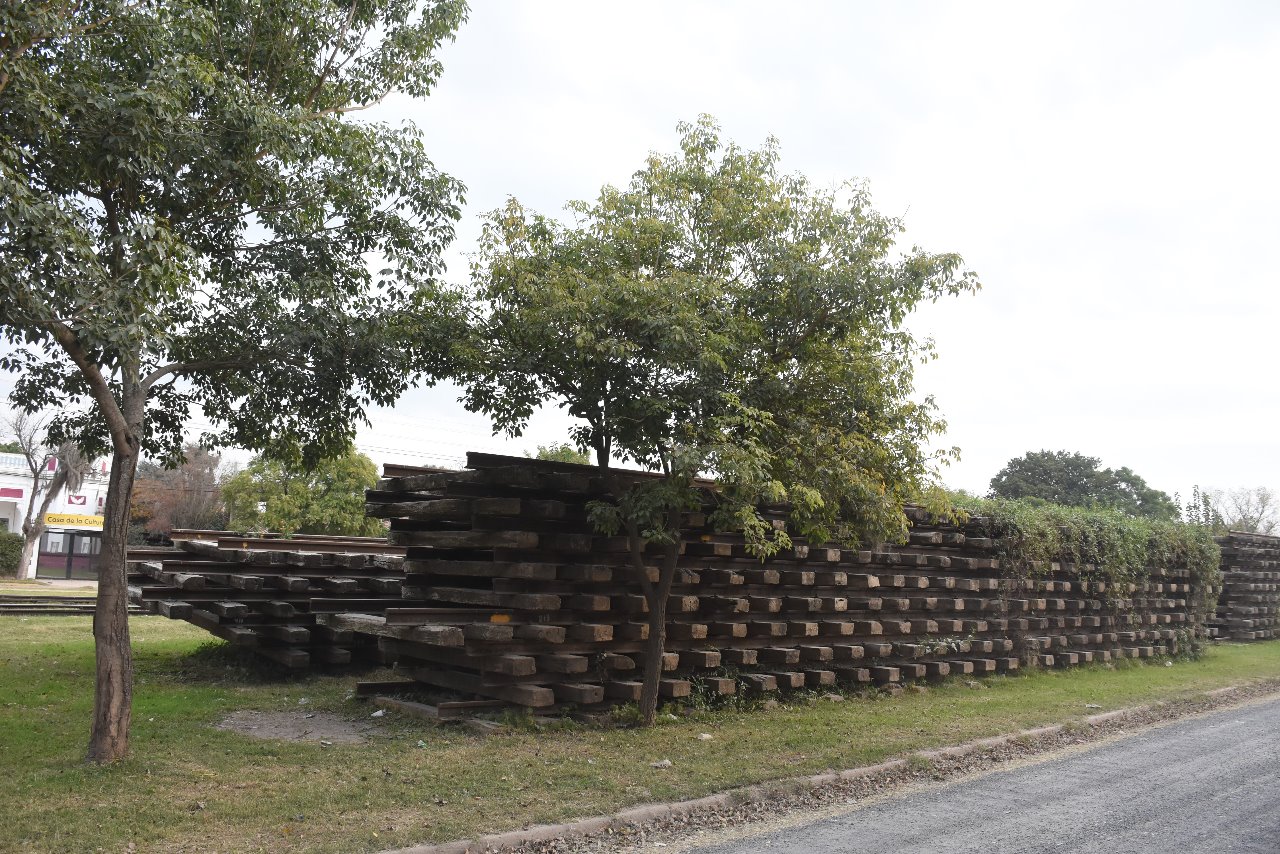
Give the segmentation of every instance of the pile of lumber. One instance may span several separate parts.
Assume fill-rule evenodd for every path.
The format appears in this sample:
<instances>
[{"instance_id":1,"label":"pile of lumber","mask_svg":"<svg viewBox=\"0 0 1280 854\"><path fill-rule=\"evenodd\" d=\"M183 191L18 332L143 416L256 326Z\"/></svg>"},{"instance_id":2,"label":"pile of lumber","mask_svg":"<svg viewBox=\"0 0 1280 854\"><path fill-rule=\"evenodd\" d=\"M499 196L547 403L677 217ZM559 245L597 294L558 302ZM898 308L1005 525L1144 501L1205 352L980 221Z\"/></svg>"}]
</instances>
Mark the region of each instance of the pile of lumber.
<instances>
[{"instance_id":1,"label":"pile of lumber","mask_svg":"<svg viewBox=\"0 0 1280 854\"><path fill-rule=\"evenodd\" d=\"M171 548L142 548L129 550L129 600L148 612L187 621L237 645L291 668L351 662L353 655L377 652L370 638L322 624L317 617L330 612L380 613L387 605L402 606L403 549L389 544L385 539L297 535L287 538L276 535L248 536L229 532L174 530Z\"/></svg>"},{"instance_id":2,"label":"pile of lumber","mask_svg":"<svg viewBox=\"0 0 1280 854\"><path fill-rule=\"evenodd\" d=\"M1219 598L1217 611L1211 625L1217 636L1239 641L1268 639L1276 637L1280 604L1280 537L1237 532L1231 532L1218 540L1222 550L1223 589Z\"/></svg>"},{"instance_id":3,"label":"pile of lumber","mask_svg":"<svg viewBox=\"0 0 1280 854\"><path fill-rule=\"evenodd\" d=\"M1123 657L1142 658L1175 651L1179 637L1204 634L1195 614L1190 573L1183 567L1152 567L1143 582L1112 589L1095 567L1058 563L1006 568L979 518L962 527L932 524L924 513L913 510L909 544L865 549L798 543L795 548L764 561L750 555L741 537L713 532L696 512L686 522L698 532L684 546L669 604L662 697L679 700L697 690L713 694L762 693L848 684L891 684L909 680L1008 671L1027 665L1058 667ZM379 637L384 654L403 674L431 686L538 709L598 707L638 699L647 629L645 600L628 564L625 539L597 536L587 518L587 502L608 497L597 468L470 453L467 470L454 472L398 470L367 495L369 515L390 520L389 542L405 548L403 595L421 604L387 608L380 614L331 613L316 616L320 625Z\"/></svg>"},{"instance_id":4,"label":"pile of lumber","mask_svg":"<svg viewBox=\"0 0 1280 854\"><path fill-rule=\"evenodd\" d=\"M41 616L84 615L92 615L96 608L96 596L77 596L6 594L0 596L0 615ZM140 609L132 605L128 608L130 614L141 613Z\"/></svg>"}]
</instances>

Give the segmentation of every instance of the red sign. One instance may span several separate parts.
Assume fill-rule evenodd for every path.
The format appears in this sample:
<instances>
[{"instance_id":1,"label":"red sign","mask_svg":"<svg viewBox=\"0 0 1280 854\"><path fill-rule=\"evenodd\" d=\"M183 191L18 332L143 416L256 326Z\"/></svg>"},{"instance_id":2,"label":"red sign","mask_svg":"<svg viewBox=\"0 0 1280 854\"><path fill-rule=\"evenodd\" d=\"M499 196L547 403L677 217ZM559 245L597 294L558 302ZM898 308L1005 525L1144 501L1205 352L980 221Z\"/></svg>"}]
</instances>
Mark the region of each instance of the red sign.
<instances>
[{"instance_id":1,"label":"red sign","mask_svg":"<svg viewBox=\"0 0 1280 854\"><path fill-rule=\"evenodd\" d=\"M21 499L23 496L23 490L19 488L0 487L0 498L6 498Z\"/></svg>"},{"instance_id":2,"label":"red sign","mask_svg":"<svg viewBox=\"0 0 1280 854\"><path fill-rule=\"evenodd\" d=\"M70 506L87 506L87 495L74 495L68 495L67 500L67 504Z\"/></svg>"}]
</instances>

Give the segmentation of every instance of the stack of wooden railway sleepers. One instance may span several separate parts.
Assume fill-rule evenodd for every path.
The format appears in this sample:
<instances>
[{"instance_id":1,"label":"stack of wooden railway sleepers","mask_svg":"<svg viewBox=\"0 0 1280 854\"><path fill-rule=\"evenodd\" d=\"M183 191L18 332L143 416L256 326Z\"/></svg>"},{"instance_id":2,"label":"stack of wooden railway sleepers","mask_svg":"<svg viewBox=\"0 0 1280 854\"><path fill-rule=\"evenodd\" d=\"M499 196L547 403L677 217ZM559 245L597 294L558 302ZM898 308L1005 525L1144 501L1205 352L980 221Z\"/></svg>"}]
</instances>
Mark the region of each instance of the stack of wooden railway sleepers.
<instances>
[{"instance_id":1,"label":"stack of wooden railway sleepers","mask_svg":"<svg viewBox=\"0 0 1280 854\"><path fill-rule=\"evenodd\" d=\"M863 549L804 544L764 561L750 555L741 537L700 529L685 545L669 603L662 697L679 700L697 690L718 694L761 693L847 684L888 684L917 679L1008 671L1028 664L1055 667L1122 657L1147 657L1173 650L1182 630L1203 633L1192 617L1190 574L1181 567L1153 567L1144 583L1111 590L1094 567L1055 563L1014 569L1002 567L979 519L962 528L935 525L915 509L909 544ZM404 595L428 606L388 608L381 614L330 614L317 617L326 626L379 636L384 653L404 675L439 688L541 709L571 706L588 710L638 698L647 628L645 600L628 564L625 539L596 536L587 518L587 503L608 493L597 468L489 455L471 454L466 471L414 473L402 468L367 495L369 515L390 520L389 541L406 548ZM690 526L705 524L700 513L690 515Z\"/></svg>"},{"instance_id":2,"label":"stack of wooden railway sleepers","mask_svg":"<svg viewBox=\"0 0 1280 854\"><path fill-rule=\"evenodd\" d=\"M1280 537L1238 532L1231 532L1218 540L1222 553L1223 588L1218 601L1217 611L1211 625L1218 637L1241 641L1276 638L1280 620Z\"/></svg>"},{"instance_id":3,"label":"stack of wooden railway sleepers","mask_svg":"<svg viewBox=\"0 0 1280 854\"><path fill-rule=\"evenodd\" d=\"M390 605L402 607L403 549L388 544L385 539L297 535L286 538L278 536L247 536L230 532L174 530L172 548L143 548L130 551L130 600L149 612L185 620L226 640L296 670L322 664L345 664L355 656L377 656L376 646L370 638L319 623L318 615L333 612L379 613Z\"/></svg>"},{"instance_id":4,"label":"stack of wooden railway sleepers","mask_svg":"<svg viewBox=\"0 0 1280 854\"><path fill-rule=\"evenodd\" d=\"M96 596L75 596L6 594L0 596L0 615L37 616L68 616L93 614L96 606ZM129 614L143 613L137 606L129 605Z\"/></svg>"}]
</instances>

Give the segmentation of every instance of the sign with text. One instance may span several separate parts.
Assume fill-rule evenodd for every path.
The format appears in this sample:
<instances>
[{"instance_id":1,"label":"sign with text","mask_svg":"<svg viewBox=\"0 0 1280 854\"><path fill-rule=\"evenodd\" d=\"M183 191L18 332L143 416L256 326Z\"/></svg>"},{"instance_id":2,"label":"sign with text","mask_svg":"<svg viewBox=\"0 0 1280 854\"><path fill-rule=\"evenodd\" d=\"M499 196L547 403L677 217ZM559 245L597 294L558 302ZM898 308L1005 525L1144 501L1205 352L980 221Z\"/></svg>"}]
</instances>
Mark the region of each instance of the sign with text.
<instances>
[{"instance_id":1,"label":"sign with text","mask_svg":"<svg viewBox=\"0 0 1280 854\"><path fill-rule=\"evenodd\" d=\"M44 518L47 526L63 526L72 525L102 529L105 517L98 515L47 513Z\"/></svg>"}]
</instances>

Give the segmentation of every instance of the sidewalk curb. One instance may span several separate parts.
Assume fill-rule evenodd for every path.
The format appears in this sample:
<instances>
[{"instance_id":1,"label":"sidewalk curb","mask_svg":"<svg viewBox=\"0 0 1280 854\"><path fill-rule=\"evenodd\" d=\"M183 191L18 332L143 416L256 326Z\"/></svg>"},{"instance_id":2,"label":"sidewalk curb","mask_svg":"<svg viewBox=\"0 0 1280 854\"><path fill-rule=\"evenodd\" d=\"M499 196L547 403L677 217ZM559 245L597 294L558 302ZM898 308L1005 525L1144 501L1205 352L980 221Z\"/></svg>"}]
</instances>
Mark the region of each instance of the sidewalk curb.
<instances>
[{"instance_id":1,"label":"sidewalk curb","mask_svg":"<svg viewBox=\"0 0 1280 854\"><path fill-rule=\"evenodd\" d=\"M911 762L964 757L1016 741L1050 737L1063 733L1068 725L1056 724L977 740L957 745L918 751L874 765L767 782L738 788L692 800L641 805L610 814L562 824L536 825L524 829L446 843L419 845L385 851L381 854L497 854L526 844L593 835L615 828L680 817L726 807L766 802L781 793L792 793L889 773L907 767ZM1081 723L1094 727L1150 712L1163 704L1155 703L1115 710L1084 717ZM1254 686L1245 684L1228 686L1179 699L1207 698L1215 700Z\"/></svg>"}]
</instances>

